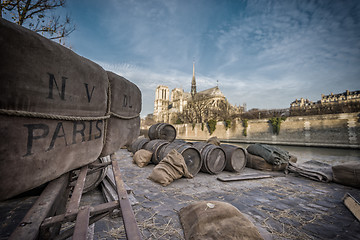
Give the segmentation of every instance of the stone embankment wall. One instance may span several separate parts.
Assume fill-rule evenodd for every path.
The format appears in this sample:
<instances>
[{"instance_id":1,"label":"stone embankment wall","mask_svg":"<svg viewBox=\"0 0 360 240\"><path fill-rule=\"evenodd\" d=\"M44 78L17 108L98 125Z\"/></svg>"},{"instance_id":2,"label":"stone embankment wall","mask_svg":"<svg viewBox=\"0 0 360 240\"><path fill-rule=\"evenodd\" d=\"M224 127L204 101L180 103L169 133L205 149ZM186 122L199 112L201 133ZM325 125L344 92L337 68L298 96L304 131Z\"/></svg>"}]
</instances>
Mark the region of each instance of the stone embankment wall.
<instances>
[{"instance_id":1,"label":"stone embankment wall","mask_svg":"<svg viewBox=\"0 0 360 240\"><path fill-rule=\"evenodd\" d=\"M177 138L188 140L205 140L213 136L216 136L223 141L243 143L260 143L304 146L327 147L356 148L360 150L360 112L354 113L321 115L297 117L289 117L281 123L280 131L278 135L274 134L272 126L268 119L248 120L247 136L244 136L244 128L241 120L235 120L231 123L231 127L226 129L224 122L218 122L216 126L216 130L210 135L206 124L184 124L174 125L177 131Z\"/></svg>"}]
</instances>

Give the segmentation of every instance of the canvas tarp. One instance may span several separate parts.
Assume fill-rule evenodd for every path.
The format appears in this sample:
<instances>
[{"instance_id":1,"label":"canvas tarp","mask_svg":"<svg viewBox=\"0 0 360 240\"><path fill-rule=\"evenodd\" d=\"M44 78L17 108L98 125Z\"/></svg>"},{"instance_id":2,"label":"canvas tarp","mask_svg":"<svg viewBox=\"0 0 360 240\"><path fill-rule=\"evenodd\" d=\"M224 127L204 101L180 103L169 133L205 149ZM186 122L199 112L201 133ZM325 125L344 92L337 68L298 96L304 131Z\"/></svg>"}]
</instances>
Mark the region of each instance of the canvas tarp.
<instances>
[{"instance_id":1,"label":"canvas tarp","mask_svg":"<svg viewBox=\"0 0 360 240\"><path fill-rule=\"evenodd\" d=\"M289 162L289 164L287 168L288 171L292 172L297 173L302 176L318 181L323 182L331 182L332 180L332 166L328 164L313 160L311 160L304 163L300 164Z\"/></svg>"},{"instance_id":2,"label":"canvas tarp","mask_svg":"<svg viewBox=\"0 0 360 240\"><path fill-rule=\"evenodd\" d=\"M345 164L337 165L336 165L332 167L333 173L333 181L337 183L354 187L359 188L360 188L360 162L357 162L353 161Z\"/></svg>"},{"instance_id":3,"label":"canvas tarp","mask_svg":"<svg viewBox=\"0 0 360 240\"><path fill-rule=\"evenodd\" d=\"M247 149L248 153L259 156L263 158L269 163L275 165L280 165L284 163L286 163L290 160L290 156L288 152L277 147L264 144L259 144L255 144L249 145Z\"/></svg>"}]
</instances>

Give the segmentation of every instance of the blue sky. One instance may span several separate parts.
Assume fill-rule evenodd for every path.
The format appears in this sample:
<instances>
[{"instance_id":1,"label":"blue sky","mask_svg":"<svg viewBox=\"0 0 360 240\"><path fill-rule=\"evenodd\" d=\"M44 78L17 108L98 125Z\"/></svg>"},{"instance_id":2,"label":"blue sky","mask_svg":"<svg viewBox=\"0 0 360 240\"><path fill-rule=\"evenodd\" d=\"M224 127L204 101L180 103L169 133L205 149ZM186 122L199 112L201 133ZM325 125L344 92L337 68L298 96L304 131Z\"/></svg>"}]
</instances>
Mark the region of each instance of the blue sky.
<instances>
[{"instance_id":1,"label":"blue sky","mask_svg":"<svg viewBox=\"0 0 360 240\"><path fill-rule=\"evenodd\" d=\"M183 88L186 92L190 91L192 75L192 64L195 59L195 70L198 92L215 86L218 80L220 89L232 104L247 104L247 109L256 108L266 109L279 108L287 108L294 99L303 97L313 101L319 100L322 94L339 93L348 90L360 90L360 0L334 0L307 1L279 0L275 1L259 0L192 0L134 0L130 1L116 0L68 0L66 8L77 28L66 41L76 53L96 62L106 69L123 76L137 85L142 92L143 104L142 117L153 112L155 87L160 84L169 86L170 90L176 87Z\"/></svg>"}]
</instances>

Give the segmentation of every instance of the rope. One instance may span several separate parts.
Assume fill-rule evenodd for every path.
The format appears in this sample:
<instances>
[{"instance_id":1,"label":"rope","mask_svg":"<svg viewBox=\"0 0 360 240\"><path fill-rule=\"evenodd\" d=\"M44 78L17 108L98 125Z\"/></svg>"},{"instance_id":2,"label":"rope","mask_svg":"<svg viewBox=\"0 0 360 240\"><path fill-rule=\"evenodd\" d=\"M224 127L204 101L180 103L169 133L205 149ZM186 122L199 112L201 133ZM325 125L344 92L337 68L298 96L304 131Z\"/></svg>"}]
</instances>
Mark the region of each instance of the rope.
<instances>
[{"instance_id":1,"label":"rope","mask_svg":"<svg viewBox=\"0 0 360 240\"><path fill-rule=\"evenodd\" d=\"M111 115L102 116L96 117L81 117L69 116L52 114L33 112L24 111L18 110L14 110L0 109L0 114L6 115L23 117L40 118L57 120L76 121L83 121L100 120L109 119Z\"/></svg>"},{"instance_id":2,"label":"rope","mask_svg":"<svg viewBox=\"0 0 360 240\"><path fill-rule=\"evenodd\" d=\"M133 119L139 117L140 113L133 116L124 116L111 112L108 114L104 116L94 117L83 117L69 116L52 114L33 112L24 111L18 110L14 110L0 109L0 114L4 115L15 116L23 117L40 118L57 120L78 121L103 120L108 119L112 116L122 119L127 119L125 120Z\"/></svg>"},{"instance_id":3,"label":"rope","mask_svg":"<svg viewBox=\"0 0 360 240\"><path fill-rule=\"evenodd\" d=\"M139 117L140 114L138 114L131 116L124 116L111 112L110 111L110 115L121 119L127 119L125 120L133 119Z\"/></svg>"}]
</instances>

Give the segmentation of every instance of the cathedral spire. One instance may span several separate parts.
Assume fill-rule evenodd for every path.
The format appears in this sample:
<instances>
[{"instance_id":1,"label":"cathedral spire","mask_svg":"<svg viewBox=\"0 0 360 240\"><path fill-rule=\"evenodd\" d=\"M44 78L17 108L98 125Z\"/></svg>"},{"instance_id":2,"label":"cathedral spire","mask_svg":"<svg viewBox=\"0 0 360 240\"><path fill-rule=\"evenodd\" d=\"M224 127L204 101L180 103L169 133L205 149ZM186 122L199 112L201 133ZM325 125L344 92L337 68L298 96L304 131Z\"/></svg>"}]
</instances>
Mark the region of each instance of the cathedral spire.
<instances>
[{"instance_id":1,"label":"cathedral spire","mask_svg":"<svg viewBox=\"0 0 360 240\"><path fill-rule=\"evenodd\" d=\"M191 86L191 95L194 99L195 94L197 93L196 88L195 72L195 62L193 62L193 74Z\"/></svg>"}]
</instances>

